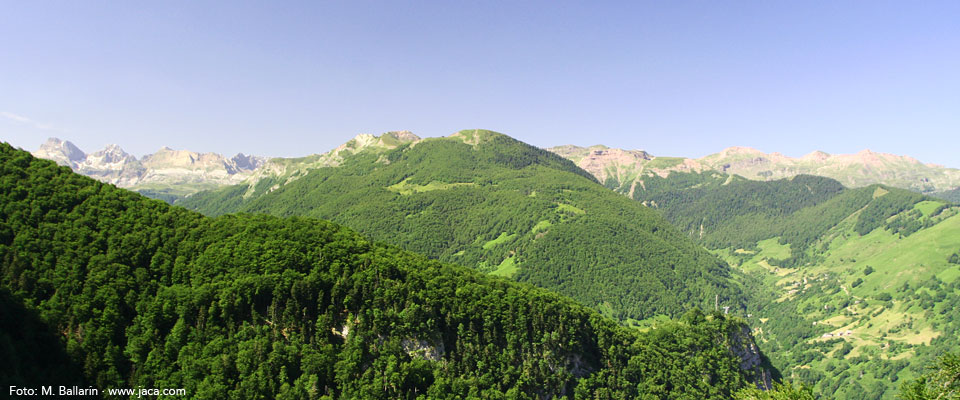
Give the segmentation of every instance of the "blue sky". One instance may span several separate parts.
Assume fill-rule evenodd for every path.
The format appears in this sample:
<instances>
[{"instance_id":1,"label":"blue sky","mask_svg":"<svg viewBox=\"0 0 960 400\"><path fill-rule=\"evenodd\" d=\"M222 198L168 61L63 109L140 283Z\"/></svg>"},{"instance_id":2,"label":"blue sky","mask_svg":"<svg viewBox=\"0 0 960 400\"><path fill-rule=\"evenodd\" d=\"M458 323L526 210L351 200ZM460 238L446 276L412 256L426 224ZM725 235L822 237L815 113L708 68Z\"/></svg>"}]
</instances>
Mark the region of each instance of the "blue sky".
<instances>
[{"instance_id":1,"label":"blue sky","mask_svg":"<svg viewBox=\"0 0 960 400\"><path fill-rule=\"evenodd\" d=\"M601 143L616 147L645 149L657 155L701 156L735 145L798 156L817 149L833 153L851 153L864 149L901 154L954 167L960 166L960 2L809 1L503 2L496 1L176 2L48 2L2 1L0 5L0 139L31 150L51 136L69 139L90 153L112 142L139 156L165 146L231 154L240 152L274 156L295 156L326 151L358 134L407 129L421 136L442 136L467 127L493 129L538 146Z\"/></svg>"}]
</instances>

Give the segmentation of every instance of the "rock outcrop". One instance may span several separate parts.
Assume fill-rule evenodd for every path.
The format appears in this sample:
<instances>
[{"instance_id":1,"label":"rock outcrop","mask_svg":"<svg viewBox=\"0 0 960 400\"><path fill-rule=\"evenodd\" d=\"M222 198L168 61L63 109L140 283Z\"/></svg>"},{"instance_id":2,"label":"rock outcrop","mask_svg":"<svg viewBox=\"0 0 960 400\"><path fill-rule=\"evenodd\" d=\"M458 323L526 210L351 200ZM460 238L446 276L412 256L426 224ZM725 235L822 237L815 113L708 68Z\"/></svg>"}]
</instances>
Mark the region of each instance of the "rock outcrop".
<instances>
[{"instance_id":1,"label":"rock outcrop","mask_svg":"<svg viewBox=\"0 0 960 400\"><path fill-rule=\"evenodd\" d=\"M769 361L759 350L749 328L746 324L742 324L739 330L730 332L729 343L728 348L730 352L740 359L740 369L746 372L758 389L768 390L772 388L773 376L773 369Z\"/></svg>"}]
</instances>

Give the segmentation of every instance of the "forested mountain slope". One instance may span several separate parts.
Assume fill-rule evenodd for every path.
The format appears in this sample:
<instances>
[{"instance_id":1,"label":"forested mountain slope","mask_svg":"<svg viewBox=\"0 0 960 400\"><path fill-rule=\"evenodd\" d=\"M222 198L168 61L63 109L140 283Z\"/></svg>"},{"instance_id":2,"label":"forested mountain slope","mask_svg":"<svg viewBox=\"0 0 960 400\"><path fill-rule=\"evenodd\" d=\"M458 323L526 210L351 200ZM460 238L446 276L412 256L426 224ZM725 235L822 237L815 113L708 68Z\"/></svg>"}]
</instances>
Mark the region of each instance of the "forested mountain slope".
<instances>
[{"instance_id":1,"label":"forested mountain slope","mask_svg":"<svg viewBox=\"0 0 960 400\"><path fill-rule=\"evenodd\" d=\"M960 244L960 207L906 190L877 185L848 190L829 178L806 176L767 182L751 181L714 172L699 173L673 173L666 177L647 177L645 189L634 192L636 199L656 208L689 235L744 272L763 280L772 297L757 304L748 320L756 329L761 345L785 374L803 380L824 395L839 398L893 398L901 381L923 374L923 366L945 351L958 351L956 338L960 336Z\"/></svg>"},{"instance_id":2,"label":"forested mountain slope","mask_svg":"<svg viewBox=\"0 0 960 400\"><path fill-rule=\"evenodd\" d=\"M746 295L739 281L742 277L677 230L654 211L602 187L588 173L559 156L494 132L469 130L444 138L430 138L387 150L360 152L345 158L337 168L317 168L290 182L262 181L255 185L241 185L195 195L177 203L210 215L240 211L285 216L307 216L325 218L347 225L370 237L436 258L551 289L622 321L640 320L659 314L676 316L692 306L713 308L717 295L722 304L742 309Z\"/></svg>"},{"instance_id":3,"label":"forested mountain slope","mask_svg":"<svg viewBox=\"0 0 960 400\"><path fill-rule=\"evenodd\" d=\"M678 322L664 322L646 333L626 329L588 309L548 291L482 274L369 241L348 229L318 219L241 215L210 218L84 177L0 143L0 326L0 380L9 385L77 385L99 388L185 388L190 398L549 398L564 395L574 398L729 398L734 391L770 377L746 327L738 320L690 311Z\"/></svg>"}]
</instances>

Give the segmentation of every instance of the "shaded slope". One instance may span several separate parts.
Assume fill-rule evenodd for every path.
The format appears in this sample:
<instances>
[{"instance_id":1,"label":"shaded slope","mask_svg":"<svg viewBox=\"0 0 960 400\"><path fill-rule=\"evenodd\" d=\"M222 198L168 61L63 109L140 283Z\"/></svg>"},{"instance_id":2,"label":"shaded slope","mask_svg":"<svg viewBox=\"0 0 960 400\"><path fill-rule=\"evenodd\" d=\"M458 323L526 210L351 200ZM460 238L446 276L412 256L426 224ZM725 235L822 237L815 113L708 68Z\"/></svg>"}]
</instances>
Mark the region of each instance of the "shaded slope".
<instances>
[{"instance_id":1,"label":"shaded slope","mask_svg":"<svg viewBox=\"0 0 960 400\"><path fill-rule=\"evenodd\" d=\"M727 266L674 229L654 211L603 188L585 172L563 158L496 133L485 131L464 131L448 138L427 139L383 153L359 153L346 159L338 168L318 168L290 183L269 182L202 193L178 203L211 215L239 211L286 216L298 215L326 218L345 224L372 238L440 259L552 289L621 320L646 318L657 314L678 315L690 306L712 307L717 295L725 304L740 308L744 303L743 292Z\"/></svg>"},{"instance_id":2,"label":"shaded slope","mask_svg":"<svg viewBox=\"0 0 960 400\"><path fill-rule=\"evenodd\" d=\"M73 174L67 170L0 143L0 294L23 304L56 333L70 358L82 366L83 376L98 388L147 387L184 388L191 398L445 398L536 398L567 394L577 398L653 396L663 398L724 398L761 376L763 360L741 322L691 311L680 321L660 324L651 334L640 335L566 299L540 289L487 276L390 247L371 243L349 230L321 220L240 215L209 218ZM22 344L16 331L4 322L1 338ZM12 371L29 374L35 361L22 358Z\"/></svg>"},{"instance_id":3,"label":"shaded slope","mask_svg":"<svg viewBox=\"0 0 960 400\"><path fill-rule=\"evenodd\" d=\"M0 382L7 386L7 391L11 385L22 388L36 388L54 383L70 387L74 385L86 387L81 367L69 357L58 339L56 331L42 321L35 311L24 306L4 287L0 287L0 326L0 357L3 361L0 365Z\"/></svg>"}]
</instances>

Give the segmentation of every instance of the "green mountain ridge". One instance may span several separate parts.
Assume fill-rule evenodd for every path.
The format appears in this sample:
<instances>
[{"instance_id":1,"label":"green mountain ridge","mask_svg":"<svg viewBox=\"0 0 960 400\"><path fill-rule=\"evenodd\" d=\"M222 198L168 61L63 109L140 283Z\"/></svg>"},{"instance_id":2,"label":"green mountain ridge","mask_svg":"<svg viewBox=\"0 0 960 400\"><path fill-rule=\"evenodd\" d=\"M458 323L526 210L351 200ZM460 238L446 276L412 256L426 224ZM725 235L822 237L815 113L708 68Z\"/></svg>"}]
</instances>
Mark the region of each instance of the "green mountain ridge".
<instances>
[{"instance_id":1,"label":"green mountain ridge","mask_svg":"<svg viewBox=\"0 0 960 400\"><path fill-rule=\"evenodd\" d=\"M710 171L701 173L679 173L647 178L645 189L633 192L636 199L658 209L683 231L745 273L762 280L769 298L758 295L757 312L748 318L763 349L786 376L803 381L822 395L838 398L893 398L901 381L921 375L925 365L944 352L956 351L956 338L960 333L960 257L952 257L960 251L960 207L909 191L880 185L849 189L828 178L801 175L788 179L758 182Z\"/></svg>"},{"instance_id":2,"label":"green mountain ridge","mask_svg":"<svg viewBox=\"0 0 960 400\"><path fill-rule=\"evenodd\" d=\"M661 322L645 333L625 328L563 297L531 286L506 281L367 240L348 229L322 220L251 215L233 215L210 218L83 177L0 143L0 304L4 305L0 320L0 381L15 386L74 384L87 388L159 387L184 389L190 398L537 398L563 396L570 398L726 398L755 382L768 386L771 374L744 324L735 318L687 311L679 322ZM41 361L51 361L57 375L36 370Z\"/></svg>"},{"instance_id":3,"label":"green mountain ridge","mask_svg":"<svg viewBox=\"0 0 960 400\"><path fill-rule=\"evenodd\" d=\"M212 216L237 211L287 216L298 215L329 219L351 227L370 237L436 258L554 290L617 319L632 323L661 314L677 316L690 307L713 308L716 299L739 310L748 302L740 275L685 237L653 211L601 187L590 174L561 157L494 132L468 129L446 138L429 138L387 150L354 153L335 168L317 168L291 182L265 180L253 185L239 185L192 196L176 203Z\"/></svg>"}]
</instances>

